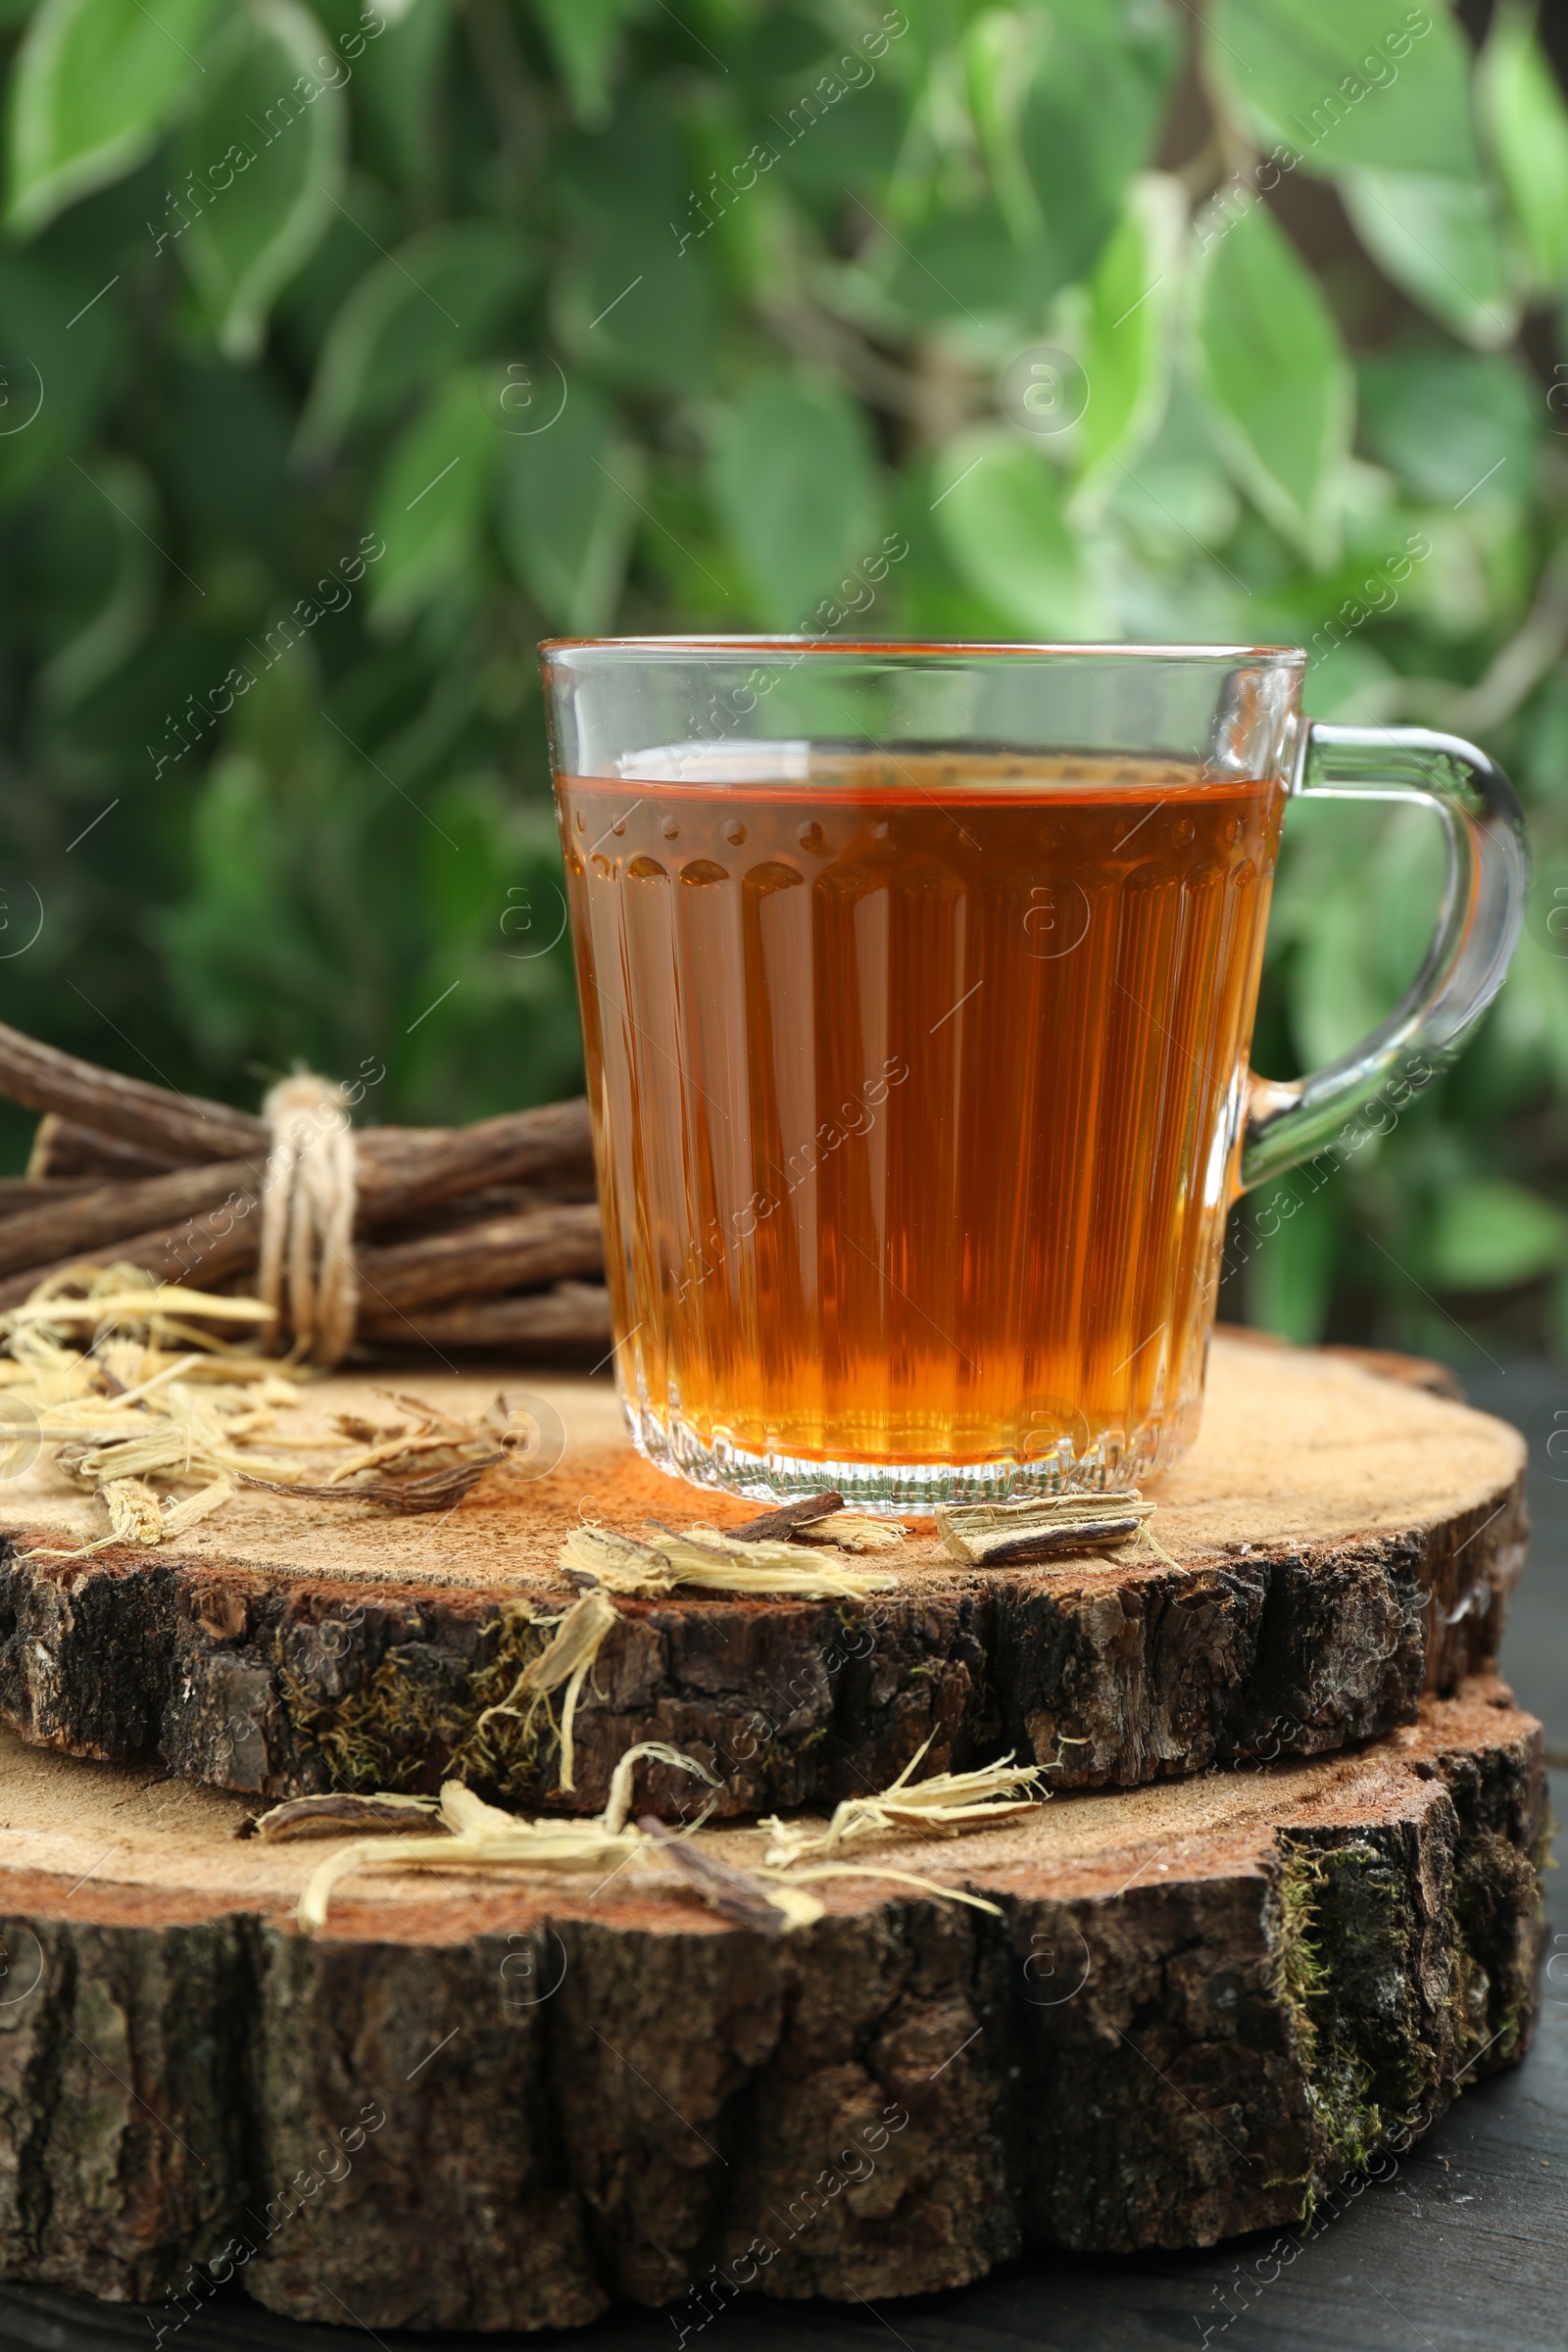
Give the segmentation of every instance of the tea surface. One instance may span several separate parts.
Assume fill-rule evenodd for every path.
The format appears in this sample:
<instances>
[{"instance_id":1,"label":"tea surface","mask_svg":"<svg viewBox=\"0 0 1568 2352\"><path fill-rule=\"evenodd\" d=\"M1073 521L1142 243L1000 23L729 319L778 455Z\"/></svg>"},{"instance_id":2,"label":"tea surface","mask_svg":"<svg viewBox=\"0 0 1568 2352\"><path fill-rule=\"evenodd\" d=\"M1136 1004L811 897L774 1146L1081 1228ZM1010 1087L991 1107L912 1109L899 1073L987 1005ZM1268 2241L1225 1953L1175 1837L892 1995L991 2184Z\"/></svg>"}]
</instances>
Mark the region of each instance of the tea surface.
<instances>
[{"instance_id":1,"label":"tea surface","mask_svg":"<svg viewBox=\"0 0 1568 2352\"><path fill-rule=\"evenodd\" d=\"M943 1491L945 1465L967 1465L966 1493L1004 1492L1021 1465L1032 1483L1146 1472L1185 1441L1196 1421L1279 826L1279 787L1144 763L939 753L843 754L823 745L772 780L655 782L564 778L559 785L623 1393L647 1448L699 1478L771 1462L914 1505Z\"/></svg>"}]
</instances>

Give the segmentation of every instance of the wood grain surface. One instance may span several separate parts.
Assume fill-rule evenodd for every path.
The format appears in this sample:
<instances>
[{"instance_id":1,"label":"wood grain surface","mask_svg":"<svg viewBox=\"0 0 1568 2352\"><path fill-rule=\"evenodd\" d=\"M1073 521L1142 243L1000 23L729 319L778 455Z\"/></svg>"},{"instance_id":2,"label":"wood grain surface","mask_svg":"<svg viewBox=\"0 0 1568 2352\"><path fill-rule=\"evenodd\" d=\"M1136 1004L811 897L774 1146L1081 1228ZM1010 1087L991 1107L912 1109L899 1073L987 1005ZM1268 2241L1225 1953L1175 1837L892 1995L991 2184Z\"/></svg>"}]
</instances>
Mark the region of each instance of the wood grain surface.
<instances>
[{"instance_id":1,"label":"wood grain surface","mask_svg":"<svg viewBox=\"0 0 1568 2352\"><path fill-rule=\"evenodd\" d=\"M1215 1341L1204 1427L1191 1455L1156 1485L1155 1534L1177 1567L1130 1546L1004 1571L961 1569L916 1521L897 1561L898 1591L856 1605L692 1595L621 1602L576 1718L577 1788L564 1796L553 1733L512 1761L509 1799L600 1807L617 1755L641 1739L670 1740L703 1758L721 1780L727 1814L821 1803L890 1781L928 1739L933 1770L1013 1750L1048 1765L1057 1788L1131 1786L1238 1756L1326 1752L1411 1720L1422 1689L1444 1691L1493 1658L1525 1543L1520 1439L1500 1422L1332 1355ZM180 1775L271 1796L338 1786L430 1788L487 1702L502 1662L543 1642L518 1612L559 1609L572 1597L556 1565L562 1535L584 1515L634 1533L645 1518L736 1525L751 1506L670 1481L634 1454L609 1382L511 1374L488 1379L396 1374L398 1386L465 1411L528 1388L542 1443L521 1473L497 1473L439 1522L246 1494L168 1547L115 1547L78 1561L22 1556L102 1534L102 1508L41 1462L0 1491L0 1718L27 1740L108 1759L164 1762ZM276 1436L294 1450L335 1435L331 1415L349 1409L381 1421L394 1410L369 1382L335 1379L312 1387Z\"/></svg>"},{"instance_id":2,"label":"wood grain surface","mask_svg":"<svg viewBox=\"0 0 1568 2352\"><path fill-rule=\"evenodd\" d=\"M1359 1752L1053 1802L1026 1820L947 1842L896 1839L865 1858L987 1895L999 1918L870 1879L827 1883L819 1925L772 1942L704 1911L686 1886L623 1871L610 1885L388 1874L347 1882L322 1936L299 1936L292 1903L320 1849L236 1839L243 1807L221 1794L10 1744L0 1763L0 1889L8 1986L0 2043L0 2257L12 2278L157 2304L199 2257L276 2312L370 2328L535 2328L581 2325L616 2295L696 2321L739 2292L867 2300L952 2288L1041 2243L1083 2250L1200 2246L1259 2227L1285 2230L1381 2144L1419 2138L1468 2082L1520 2055L1534 2020L1544 1787L1539 1728L1482 1680ZM757 1853L757 1831L710 1833L733 1860Z\"/></svg>"}]
</instances>

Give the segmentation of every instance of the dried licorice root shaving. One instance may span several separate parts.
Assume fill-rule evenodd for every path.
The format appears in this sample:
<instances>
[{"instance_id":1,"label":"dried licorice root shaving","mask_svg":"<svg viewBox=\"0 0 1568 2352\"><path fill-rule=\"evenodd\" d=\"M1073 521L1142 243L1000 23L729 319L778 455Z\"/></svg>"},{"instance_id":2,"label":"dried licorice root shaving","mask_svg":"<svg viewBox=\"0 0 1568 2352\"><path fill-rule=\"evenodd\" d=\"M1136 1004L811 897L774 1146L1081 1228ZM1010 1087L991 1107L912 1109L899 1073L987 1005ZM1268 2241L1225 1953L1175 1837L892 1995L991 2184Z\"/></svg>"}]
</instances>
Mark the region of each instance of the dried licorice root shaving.
<instances>
[{"instance_id":1,"label":"dried licorice root shaving","mask_svg":"<svg viewBox=\"0 0 1568 2352\"><path fill-rule=\"evenodd\" d=\"M1023 1564L1058 1553L1136 1539L1156 1507L1132 1489L1117 1494L1046 1496L1000 1504L938 1505L935 1514L938 1532L949 1554L968 1566Z\"/></svg>"},{"instance_id":2,"label":"dried licorice root shaving","mask_svg":"<svg viewBox=\"0 0 1568 2352\"><path fill-rule=\"evenodd\" d=\"M842 1494L826 1491L795 1499L753 1520L722 1531L726 1542L750 1544L778 1542L811 1544L830 1544L833 1547L854 1553L895 1549L904 1544L904 1530L896 1523L844 1509Z\"/></svg>"},{"instance_id":3,"label":"dried licorice root shaving","mask_svg":"<svg viewBox=\"0 0 1568 2352\"><path fill-rule=\"evenodd\" d=\"M671 1830L655 1816L640 1816L638 1827L659 1849L662 1859L672 1866L711 1909L734 1923L772 1937L813 1923L823 1916L824 1907L816 1897L735 1866Z\"/></svg>"},{"instance_id":4,"label":"dried licorice root shaving","mask_svg":"<svg viewBox=\"0 0 1568 2352\"><path fill-rule=\"evenodd\" d=\"M810 1541L815 1544L827 1544L840 1550L860 1554L901 1548L905 1542L905 1531L899 1523L843 1510L812 1524L808 1532Z\"/></svg>"},{"instance_id":5,"label":"dried licorice root shaving","mask_svg":"<svg viewBox=\"0 0 1568 2352\"><path fill-rule=\"evenodd\" d=\"M780 1506L725 1532L731 1542L749 1544L776 1539L787 1540L795 1530L843 1509L843 1495L834 1490L813 1494L796 1497Z\"/></svg>"},{"instance_id":6,"label":"dried licorice root shaving","mask_svg":"<svg viewBox=\"0 0 1568 2352\"><path fill-rule=\"evenodd\" d=\"M236 1836L255 1837L271 1843L334 1835L342 1831L403 1833L425 1823L438 1809L438 1799L394 1793L365 1794L339 1790L288 1799L241 1825Z\"/></svg>"},{"instance_id":7,"label":"dried licorice root shaving","mask_svg":"<svg viewBox=\"0 0 1568 2352\"><path fill-rule=\"evenodd\" d=\"M445 1836L408 1838L387 1852L368 1837L344 1845L318 1865L300 1898L299 1923L307 1934L324 1927L334 1887L361 1869L458 1871L531 1868L549 1875L600 1869L608 1883L626 1863L644 1868L661 1861L722 1917L770 1936L812 1926L825 1909L801 1882L834 1878L882 1880L1000 1917L999 1905L968 1890L892 1865L839 1861L841 1848L870 1838L921 1833L948 1838L1007 1822L1037 1809L1050 1793L1039 1786L1042 1768L1010 1761L914 1784L911 1777L929 1749L928 1740L887 1789L842 1803L826 1826L774 1819L760 1824L770 1840L760 1864L739 1867L695 1838L706 1815L679 1834L648 1815L629 1822L637 1762L657 1762L719 1788L706 1764L662 1742L641 1742L625 1750L614 1767L604 1811L594 1820L574 1822L508 1815L455 1781L443 1785L437 1806ZM373 1826L383 1829L404 1826L380 1815ZM359 1801L384 1807L390 1800L376 1797Z\"/></svg>"},{"instance_id":8,"label":"dried licorice root shaving","mask_svg":"<svg viewBox=\"0 0 1568 2352\"><path fill-rule=\"evenodd\" d=\"M649 1522L645 1541L588 1525L572 1530L562 1544L561 1569L574 1585L598 1585L626 1593L659 1595L684 1586L740 1595L774 1595L807 1598L855 1598L897 1589L899 1578L887 1572L848 1568L824 1552L763 1537L745 1544L713 1529L694 1528L683 1535Z\"/></svg>"},{"instance_id":9,"label":"dried licorice root shaving","mask_svg":"<svg viewBox=\"0 0 1568 2352\"><path fill-rule=\"evenodd\" d=\"M1041 1786L1043 1768L1037 1764L1015 1765L1010 1754L998 1762L957 1773L944 1772L917 1783L911 1778L932 1744L929 1738L888 1788L841 1800L825 1830L772 1816L760 1825L770 1835L763 1860L772 1867L795 1868L806 1862L830 1862L843 1847L875 1836L916 1834L948 1838L1028 1814L1050 1798L1051 1791Z\"/></svg>"},{"instance_id":10,"label":"dried licorice root shaving","mask_svg":"<svg viewBox=\"0 0 1568 2352\"><path fill-rule=\"evenodd\" d=\"M240 1473L236 1484L298 1499L331 1502L364 1501L404 1514L417 1514L445 1509L464 1499L485 1471L507 1458L499 1451L409 1480L371 1480L356 1485L329 1486L286 1484Z\"/></svg>"}]
</instances>

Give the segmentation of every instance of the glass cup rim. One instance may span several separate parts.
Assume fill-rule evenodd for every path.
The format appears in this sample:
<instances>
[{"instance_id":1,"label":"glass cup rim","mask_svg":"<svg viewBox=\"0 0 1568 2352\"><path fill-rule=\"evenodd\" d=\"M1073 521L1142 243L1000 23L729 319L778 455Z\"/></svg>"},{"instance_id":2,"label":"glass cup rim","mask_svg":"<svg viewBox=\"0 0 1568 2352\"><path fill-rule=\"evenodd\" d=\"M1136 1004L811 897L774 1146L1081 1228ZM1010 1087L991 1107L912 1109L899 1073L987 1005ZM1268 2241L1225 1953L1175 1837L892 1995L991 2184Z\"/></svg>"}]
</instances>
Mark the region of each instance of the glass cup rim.
<instances>
[{"instance_id":1,"label":"glass cup rim","mask_svg":"<svg viewBox=\"0 0 1568 2352\"><path fill-rule=\"evenodd\" d=\"M593 660L692 660L736 655L784 655L957 662L977 657L1043 662L1073 659L1110 659L1156 663L1272 664L1284 669L1304 671L1307 656L1302 646L1262 645L894 639L843 640L795 635L691 633L638 636L563 637L541 640L537 649L542 662L569 656Z\"/></svg>"}]
</instances>

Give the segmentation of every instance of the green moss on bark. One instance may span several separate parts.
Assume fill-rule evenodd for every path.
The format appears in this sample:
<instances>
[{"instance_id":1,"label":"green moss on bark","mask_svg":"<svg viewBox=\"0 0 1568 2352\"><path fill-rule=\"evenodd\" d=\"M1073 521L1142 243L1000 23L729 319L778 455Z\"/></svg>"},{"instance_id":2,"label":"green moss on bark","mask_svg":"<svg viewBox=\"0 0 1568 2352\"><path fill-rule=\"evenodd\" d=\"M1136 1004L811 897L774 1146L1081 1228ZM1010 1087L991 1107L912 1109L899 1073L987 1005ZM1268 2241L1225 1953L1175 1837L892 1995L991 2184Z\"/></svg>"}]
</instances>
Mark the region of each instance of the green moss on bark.
<instances>
[{"instance_id":1,"label":"green moss on bark","mask_svg":"<svg viewBox=\"0 0 1568 2352\"><path fill-rule=\"evenodd\" d=\"M1462 1935L1456 1977L1456 2022L1459 2055L1452 2071L1455 2087L1474 2077L1483 2060L1488 2072L1515 2058L1534 2015L1536 1936L1519 1934L1521 1919L1533 1925L1542 1916L1541 1880L1544 1854L1528 1855L1497 1832L1484 1832L1465 1841L1455 1873L1454 1904Z\"/></svg>"},{"instance_id":2,"label":"green moss on bark","mask_svg":"<svg viewBox=\"0 0 1568 2352\"><path fill-rule=\"evenodd\" d=\"M341 1697L328 1697L302 1681L278 1652L278 1686L301 1762L323 1768L326 1787L360 1790L431 1789L441 1779L460 1778L494 1794L537 1801L560 1744L555 1715L545 1701L520 1713L483 1717L510 1697L523 1669L547 1647L553 1630L520 1607L502 1611L479 1631L485 1653L459 1690L429 1671L425 1653L418 1647L395 1648Z\"/></svg>"},{"instance_id":3,"label":"green moss on bark","mask_svg":"<svg viewBox=\"0 0 1568 2352\"><path fill-rule=\"evenodd\" d=\"M1321 2139L1320 2155L1307 2188L1308 2204L1323 2180L1365 2164L1398 2119L1416 2105L1440 2067L1415 1973L1420 1928L1405 1870L1371 1841L1350 1840L1331 1847L1285 1837L1268 1928L1275 1952L1276 1985Z\"/></svg>"}]
</instances>

